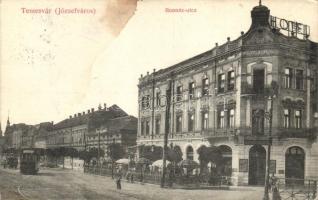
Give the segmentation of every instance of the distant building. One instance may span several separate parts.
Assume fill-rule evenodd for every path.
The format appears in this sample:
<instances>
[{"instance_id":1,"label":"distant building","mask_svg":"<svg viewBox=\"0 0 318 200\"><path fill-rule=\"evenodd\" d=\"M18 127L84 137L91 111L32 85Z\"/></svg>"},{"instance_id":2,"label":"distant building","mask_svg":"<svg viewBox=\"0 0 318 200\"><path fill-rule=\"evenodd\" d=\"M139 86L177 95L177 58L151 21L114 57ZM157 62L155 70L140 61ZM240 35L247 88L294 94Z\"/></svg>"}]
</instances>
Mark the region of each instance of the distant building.
<instances>
[{"instance_id":1,"label":"distant building","mask_svg":"<svg viewBox=\"0 0 318 200\"><path fill-rule=\"evenodd\" d=\"M52 122L45 122L35 125L27 125L22 123L10 125L9 119L8 119L4 137L3 138L4 148L18 150L28 148L57 149L61 147L77 149L78 151L101 147L106 153L107 149L107 146L112 143L121 144L125 151L130 146L136 146L137 130L137 118L129 115L115 104L107 108L105 103L104 107L99 106L97 110L93 108L85 112L81 112L74 115L55 124Z\"/></svg>"},{"instance_id":2,"label":"distant building","mask_svg":"<svg viewBox=\"0 0 318 200\"><path fill-rule=\"evenodd\" d=\"M233 41L229 37L225 44L215 46L210 50L167 68L142 76L139 80L139 94L138 137L137 142L138 146L149 145L163 146L164 133L168 130L168 146L178 147L183 152L183 159L189 159L199 161L198 149L203 146L219 146L226 161L219 167L221 172L227 171L227 175L232 176L232 182L237 185L263 185L265 180L266 157L269 129L269 113L271 102L268 96L272 82L279 86L278 92L273 101L272 142L271 172L281 178L318 179L318 147L317 138L318 116L318 44L309 40L309 30L308 26L270 16L270 11L266 6L260 5L253 8L251 12L252 22L249 30ZM171 95L171 103L168 109L166 99ZM282 34L283 30L288 30L288 36ZM299 34L305 36L300 39Z\"/></svg>"},{"instance_id":3,"label":"distant building","mask_svg":"<svg viewBox=\"0 0 318 200\"><path fill-rule=\"evenodd\" d=\"M109 150L108 147L111 144L120 144L126 154L128 152L128 148L136 145L137 135L137 118L129 115L120 117L108 120L104 123L95 129L90 131L87 136L87 147L90 148L95 147L93 148L98 148L98 146L106 152Z\"/></svg>"},{"instance_id":4,"label":"distant building","mask_svg":"<svg viewBox=\"0 0 318 200\"><path fill-rule=\"evenodd\" d=\"M0 158L2 154L4 149L4 142L5 142L2 130L1 126L1 122L0 125Z\"/></svg>"}]
</instances>

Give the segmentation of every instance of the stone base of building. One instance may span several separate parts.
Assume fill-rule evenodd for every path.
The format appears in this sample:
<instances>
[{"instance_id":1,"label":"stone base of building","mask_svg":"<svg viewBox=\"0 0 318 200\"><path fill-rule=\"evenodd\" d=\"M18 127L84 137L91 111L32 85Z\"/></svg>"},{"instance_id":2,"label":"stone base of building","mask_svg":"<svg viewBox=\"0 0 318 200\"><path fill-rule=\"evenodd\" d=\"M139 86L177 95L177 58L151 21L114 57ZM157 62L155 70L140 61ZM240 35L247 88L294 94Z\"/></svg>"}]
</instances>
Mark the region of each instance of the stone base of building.
<instances>
[{"instance_id":1,"label":"stone base of building","mask_svg":"<svg viewBox=\"0 0 318 200\"><path fill-rule=\"evenodd\" d=\"M231 167L232 175L231 179L232 185L245 186L249 185L253 186L264 185L266 173L267 145L251 145L237 144L237 142L229 140L215 140L197 139L193 138L193 139L174 140L170 138L168 145L179 146L182 151L182 158L185 159L189 157L195 161L199 162L199 155L196 151L203 145L207 146L227 147L225 149L230 149L230 155L227 151L223 156L231 157ZM292 138L287 138L285 139L273 139L271 150L270 175L272 174L286 182L290 179L305 179L318 180L318 141L309 141L308 139ZM148 145L163 146L163 140L154 141L156 140L140 140L138 145Z\"/></svg>"}]
</instances>

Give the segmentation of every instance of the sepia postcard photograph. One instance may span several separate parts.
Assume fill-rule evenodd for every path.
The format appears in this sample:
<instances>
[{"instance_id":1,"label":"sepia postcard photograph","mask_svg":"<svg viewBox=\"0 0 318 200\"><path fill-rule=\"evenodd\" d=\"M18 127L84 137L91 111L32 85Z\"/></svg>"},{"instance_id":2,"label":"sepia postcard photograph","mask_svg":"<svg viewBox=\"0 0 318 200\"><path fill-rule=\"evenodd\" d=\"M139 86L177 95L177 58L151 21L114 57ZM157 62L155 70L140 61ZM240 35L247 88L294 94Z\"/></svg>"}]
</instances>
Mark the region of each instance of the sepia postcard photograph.
<instances>
[{"instance_id":1,"label":"sepia postcard photograph","mask_svg":"<svg viewBox=\"0 0 318 200\"><path fill-rule=\"evenodd\" d=\"M318 0L63 0L0 0L0 200L318 200Z\"/></svg>"}]
</instances>

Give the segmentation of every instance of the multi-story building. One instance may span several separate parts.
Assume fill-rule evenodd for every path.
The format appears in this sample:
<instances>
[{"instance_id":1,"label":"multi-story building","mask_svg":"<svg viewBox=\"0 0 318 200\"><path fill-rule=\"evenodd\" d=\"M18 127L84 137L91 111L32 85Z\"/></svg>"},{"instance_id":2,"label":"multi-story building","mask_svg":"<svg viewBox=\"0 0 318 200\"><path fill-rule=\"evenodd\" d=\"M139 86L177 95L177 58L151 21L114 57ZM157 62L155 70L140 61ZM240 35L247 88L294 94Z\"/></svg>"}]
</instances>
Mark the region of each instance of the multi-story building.
<instances>
[{"instance_id":1,"label":"multi-story building","mask_svg":"<svg viewBox=\"0 0 318 200\"><path fill-rule=\"evenodd\" d=\"M4 136L2 134L2 130L1 125L0 123L0 158L2 156L4 148L4 141L5 143Z\"/></svg>"},{"instance_id":2,"label":"multi-story building","mask_svg":"<svg viewBox=\"0 0 318 200\"><path fill-rule=\"evenodd\" d=\"M129 115L126 116L120 117L108 120L103 124L94 130L90 131L87 137L87 145L90 149L91 147L97 148L99 147L107 153L109 145L114 144L120 144L122 148L123 152L128 153L128 148L136 145L137 135L137 118Z\"/></svg>"},{"instance_id":3,"label":"multi-story building","mask_svg":"<svg viewBox=\"0 0 318 200\"><path fill-rule=\"evenodd\" d=\"M128 147L136 145L137 131L137 118L134 117L128 114L115 104L107 108L105 103L103 107L99 106L97 111L93 108L85 112L78 113L62 121L55 124L52 122L45 122L35 125L27 125L23 123L11 125L8 119L5 132L3 148L8 149L20 150L27 148L56 149L63 147L81 150L101 147L106 152L108 145L112 143L120 144L126 152Z\"/></svg>"},{"instance_id":4,"label":"multi-story building","mask_svg":"<svg viewBox=\"0 0 318 200\"><path fill-rule=\"evenodd\" d=\"M183 159L192 159L198 161L198 149L202 146L215 146L220 147L223 156L228 158L228 162L223 164L231 169L232 180L234 184L245 185L253 185L264 184L267 146L271 133L272 141L270 171L281 178L318 179L318 147L317 138L318 116L317 110L318 100L318 44L309 40L309 26L276 17L270 16L270 11L266 6L260 5L253 8L251 12L252 24L246 33L242 32L240 37L232 41L228 38L226 43L222 45L217 44L210 50L169 67L140 77L138 86L139 92L138 138L137 146L148 145L163 146L165 130L168 130L168 145L178 147L182 150ZM272 106L273 110L271 119L269 114ZM172 97L170 103L166 102L168 97ZM270 118L273 123L270 129Z\"/></svg>"},{"instance_id":5,"label":"multi-story building","mask_svg":"<svg viewBox=\"0 0 318 200\"><path fill-rule=\"evenodd\" d=\"M24 141L25 138L28 133L28 128L29 130L30 126L23 123L18 123L20 124L13 124L11 128L12 128L12 141L11 148L17 149L18 150L22 148L22 146L27 144L27 141Z\"/></svg>"},{"instance_id":6,"label":"multi-story building","mask_svg":"<svg viewBox=\"0 0 318 200\"><path fill-rule=\"evenodd\" d=\"M45 122L35 125L28 125L23 123L15 124L11 124L13 125L8 124L5 131L5 135L3 137L4 141L4 145L6 149L10 149L9 148L18 150L28 148L43 148L43 144L45 144L44 138L40 138L44 135L49 131L53 124L52 122ZM42 146L39 146L39 141L42 140Z\"/></svg>"},{"instance_id":7,"label":"multi-story building","mask_svg":"<svg viewBox=\"0 0 318 200\"><path fill-rule=\"evenodd\" d=\"M89 149L94 147L98 148L99 145L102 150L107 150L107 146L111 143L120 143L125 148L136 144L137 126L137 119L134 117L129 115L116 105L107 108L105 104L103 109L100 105L97 111L93 108L85 112L79 113L53 125L52 130L47 133L46 138L46 144L47 148L70 147L80 150Z\"/></svg>"}]
</instances>

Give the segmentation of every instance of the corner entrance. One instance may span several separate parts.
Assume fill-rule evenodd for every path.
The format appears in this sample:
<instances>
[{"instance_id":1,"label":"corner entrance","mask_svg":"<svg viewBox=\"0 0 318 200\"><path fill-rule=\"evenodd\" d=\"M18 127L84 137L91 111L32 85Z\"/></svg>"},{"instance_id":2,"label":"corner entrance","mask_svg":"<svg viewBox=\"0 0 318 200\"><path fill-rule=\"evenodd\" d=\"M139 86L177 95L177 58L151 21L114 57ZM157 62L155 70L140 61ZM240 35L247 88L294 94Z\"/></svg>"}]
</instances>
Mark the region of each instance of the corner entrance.
<instances>
[{"instance_id":1,"label":"corner entrance","mask_svg":"<svg viewBox=\"0 0 318 200\"><path fill-rule=\"evenodd\" d=\"M249 154L249 179L248 181L249 185L264 185L265 181L266 167L266 150L260 145L255 145L250 149Z\"/></svg>"}]
</instances>

